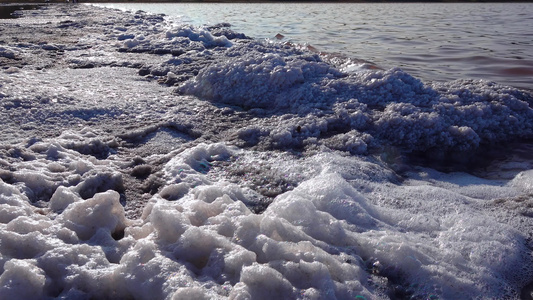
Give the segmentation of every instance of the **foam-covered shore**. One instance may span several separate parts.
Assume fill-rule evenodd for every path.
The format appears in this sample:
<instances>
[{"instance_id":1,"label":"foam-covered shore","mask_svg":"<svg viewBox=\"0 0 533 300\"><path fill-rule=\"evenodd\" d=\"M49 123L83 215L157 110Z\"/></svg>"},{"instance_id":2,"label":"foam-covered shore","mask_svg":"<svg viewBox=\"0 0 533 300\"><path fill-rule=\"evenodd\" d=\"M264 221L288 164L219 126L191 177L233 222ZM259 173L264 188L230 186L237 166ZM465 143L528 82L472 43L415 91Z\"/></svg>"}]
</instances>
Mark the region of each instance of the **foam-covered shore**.
<instances>
[{"instance_id":1,"label":"foam-covered shore","mask_svg":"<svg viewBox=\"0 0 533 300\"><path fill-rule=\"evenodd\" d=\"M516 299L530 292L524 288L533 278L532 244L533 226L533 163L528 153L515 152L475 173L444 172L411 164L414 156L464 163L476 153L533 137L533 96L527 92L486 81L459 80L447 83L426 83L398 69L377 70L344 58L323 56L294 45L255 40L231 30L227 23L201 29L172 22L159 15L124 12L82 5L50 5L16 20L0 20L0 117L3 121L0 139L0 299L96 299L413 299Z\"/></svg>"}]
</instances>

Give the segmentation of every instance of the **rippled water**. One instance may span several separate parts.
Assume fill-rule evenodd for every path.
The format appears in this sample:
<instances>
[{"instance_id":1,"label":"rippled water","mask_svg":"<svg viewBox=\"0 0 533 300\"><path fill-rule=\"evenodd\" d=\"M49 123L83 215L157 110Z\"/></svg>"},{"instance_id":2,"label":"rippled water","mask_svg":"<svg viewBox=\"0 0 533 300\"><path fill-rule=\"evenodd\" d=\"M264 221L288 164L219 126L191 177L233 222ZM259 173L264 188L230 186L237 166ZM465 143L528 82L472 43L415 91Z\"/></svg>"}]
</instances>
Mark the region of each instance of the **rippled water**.
<instances>
[{"instance_id":1,"label":"rippled water","mask_svg":"<svg viewBox=\"0 0 533 300\"><path fill-rule=\"evenodd\" d=\"M196 25L230 22L234 29L256 38L272 38L278 33L284 35L286 40L302 43L309 43L321 51L333 52L373 62L385 68L399 67L427 81L445 81L462 78L485 79L524 88L531 89L533 81L533 3L480 3L476 4L456 3L415 3L393 4L389 3L373 4L352 3L348 4L303 3L279 4L230 4L180 3L176 4L106 4L112 7L163 13Z\"/></svg>"}]
</instances>

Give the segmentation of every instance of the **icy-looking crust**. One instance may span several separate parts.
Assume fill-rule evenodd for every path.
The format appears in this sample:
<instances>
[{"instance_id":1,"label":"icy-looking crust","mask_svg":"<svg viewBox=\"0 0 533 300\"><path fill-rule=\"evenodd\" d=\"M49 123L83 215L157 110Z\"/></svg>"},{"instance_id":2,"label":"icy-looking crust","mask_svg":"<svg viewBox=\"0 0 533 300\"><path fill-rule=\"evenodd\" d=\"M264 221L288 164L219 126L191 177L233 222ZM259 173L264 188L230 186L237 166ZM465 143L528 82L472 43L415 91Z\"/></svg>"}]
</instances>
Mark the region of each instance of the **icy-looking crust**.
<instances>
[{"instance_id":1,"label":"icy-looking crust","mask_svg":"<svg viewBox=\"0 0 533 300\"><path fill-rule=\"evenodd\" d=\"M248 109L264 109L258 115L265 116L282 112L297 115L296 119L285 125L291 135L282 144L300 143L307 138L318 138L331 132L341 132L350 136L345 144L373 142L379 144L392 144L408 151L412 150L421 151L437 148L453 151L463 151L475 149L482 143L493 143L498 141L531 136L532 130L531 123L527 121L533 116L530 106L533 102L533 97L519 91L487 82L460 81L453 83L427 85L398 69L383 71L365 71L354 74L343 74L321 60L318 56L307 53L299 54L292 50L284 51L277 46L272 46L270 51L265 50L266 46L259 43L248 43L241 46L236 45L230 48L210 66L201 70L195 78L184 83L178 90L185 94L192 94L213 102L238 106ZM366 147L344 145L341 149L364 154ZM325 129L312 124L307 124L306 119L317 119L326 120ZM368 134L375 140L369 141L363 135ZM296 125L305 131L295 132Z\"/></svg>"},{"instance_id":2,"label":"icy-looking crust","mask_svg":"<svg viewBox=\"0 0 533 300\"><path fill-rule=\"evenodd\" d=\"M127 219L118 193L111 188L99 191L113 177L120 182L121 173L111 173L113 162L96 161L89 156L46 142L37 142L28 149L36 157L27 165L35 170L32 175L16 162L13 183L0 182L1 269L2 297L102 297L151 299L184 297L269 299L273 297L314 299L335 298L340 299L386 297L379 287L378 275L389 278L389 284L412 286L401 293L416 297L473 298L479 295L516 296L518 287L524 284L524 276L532 274L530 260L524 237L512 227L487 217L477 210L476 204L495 198L513 198L530 191L532 178L525 171L508 185L497 185L489 180L462 177L461 182L479 181L476 189L470 189L459 182L453 183L435 171L403 185L390 184L393 174L377 162L362 158L356 159L333 153L311 156L299 162L277 159L271 163L289 166L298 164L307 174L298 187L275 198L262 215L253 214L245 205L247 193L241 186L224 181L222 176L213 181L208 175L214 162L238 156L246 160L255 159L256 153L219 144L200 144L177 155L164 166L165 187L151 198L140 219ZM52 188L54 182L60 185L53 193L46 208L31 206L27 190Z\"/></svg>"},{"instance_id":3,"label":"icy-looking crust","mask_svg":"<svg viewBox=\"0 0 533 300\"><path fill-rule=\"evenodd\" d=\"M532 95L490 82L461 80L449 83L426 84L398 69L341 71L342 63L295 46L254 40L230 30L226 24L202 28L169 22L163 16L101 9L91 6L50 6L17 24L46 34L50 26L76 41L62 40L51 34L47 43L20 35L20 28L6 23L6 42L17 33L17 38L0 46L0 112L5 123L0 148L0 299L513 299L517 299L533 277L531 250L533 246L533 166L530 160L500 162L506 176L494 180L458 172L445 174L429 168L405 166L400 176L392 165L399 164L403 153L440 150L467 154L483 144L502 143L532 135ZM362 155L379 151L380 155Z\"/></svg>"}]
</instances>

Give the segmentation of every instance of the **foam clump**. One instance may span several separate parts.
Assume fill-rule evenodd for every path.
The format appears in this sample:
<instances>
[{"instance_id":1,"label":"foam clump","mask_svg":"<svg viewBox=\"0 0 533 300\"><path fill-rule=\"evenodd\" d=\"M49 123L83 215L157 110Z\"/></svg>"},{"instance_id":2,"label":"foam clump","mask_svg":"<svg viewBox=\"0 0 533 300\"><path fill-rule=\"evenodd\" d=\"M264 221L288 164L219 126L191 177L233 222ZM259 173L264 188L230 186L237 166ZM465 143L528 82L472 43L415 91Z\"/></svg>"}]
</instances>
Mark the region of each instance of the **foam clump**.
<instances>
[{"instance_id":1,"label":"foam clump","mask_svg":"<svg viewBox=\"0 0 533 300\"><path fill-rule=\"evenodd\" d=\"M298 294L293 285L311 294L327 285L341 295L355 296L357 291L365 293L365 289L353 276L363 276L360 268L354 266L353 271L342 271L343 261L332 256L320 248L326 244L313 245L318 242L289 223L267 213L262 216L252 214L239 199L242 195L229 186L219 183L211 186L202 185L195 187L180 199L170 202L155 196L146 208L142 217L154 226L154 236L158 241L168 243L176 259L183 262L198 273L219 278L219 284L228 281L233 284L237 284L229 295L231 297L242 297L246 295L260 299L266 299L274 294L283 297L294 297ZM189 158L192 153L203 152L205 146L201 145L187 153L183 153L176 157ZM308 282L301 279L304 274L311 276L316 269L321 271L314 281ZM344 282L339 276L351 282L347 286L335 284L335 279ZM257 262L269 262L270 267L254 264ZM315 216L303 215L307 222ZM279 287L276 291L265 286ZM194 172L201 175L201 171L190 171L189 175ZM186 290L177 290L179 296ZM316 260L321 263L306 263ZM168 165L176 166L172 160ZM357 286L356 290L350 289Z\"/></svg>"},{"instance_id":2,"label":"foam clump","mask_svg":"<svg viewBox=\"0 0 533 300\"><path fill-rule=\"evenodd\" d=\"M261 135L271 135L276 148L302 146L302 138L296 138L290 128L305 127L294 123L301 123L310 116L327 120L329 126L318 134L304 132L304 138L316 138L320 136L357 131L359 136L366 134L376 139L369 144L363 139L339 135L332 141L322 143L335 149L364 154L367 149L384 144L392 144L410 151L426 151L432 149L441 149L445 151L469 151L477 148L483 143L487 144L531 135L532 129L529 119L533 113L530 104L533 100L525 93L484 81L461 81L428 85L397 68L388 70L366 70L345 74L324 62L320 56L293 48L256 42L237 43L223 51L210 54L209 58L215 62L200 68L196 76L178 86L178 93L191 94L212 102L242 107L260 115L282 112L298 115L299 122L292 121L263 126ZM318 139L310 144L321 143Z\"/></svg>"},{"instance_id":3,"label":"foam clump","mask_svg":"<svg viewBox=\"0 0 533 300\"><path fill-rule=\"evenodd\" d=\"M236 33L224 26L213 26L209 28L200 28L185 24L176 25L168 22L161 17L153 18L143 12L137 12L137 26L128 28L115 28L114 35L121 45L120 51L157 54L170 54L178 56L188 51L201 51L218 47L229 47L233 44L231 40L236 39L248 39L246 36Z\"/></svg>"},{"instance_id":4,"label":"foam clump","mask_svg":"<svg viewBox=\"0 0 533 300\"><path fill-rule=\"evenodd\" d=\"M0 181L0 187L1 191L0 196L2 209L0 212L0 222L6 224L18 216L28 216L32 214L33 210L27 198L23 195L20 192L17 188L2 181Z\"/></svg>"},{"instance_id":5,"label":"foam clump","mask_svg":"<svg viewBox=\"0 0 533 300\"><path fill-rule=\"evenodd\" d=\"M244 269L242 275L245 287L232 295L238 299L242 297L252 297L257 295L259 299L269 299L283 297L294 297L291 284L277 271L267 266L253 265ZM264 278L269 278L268 280L264 280Z\"/></svg>"},{"instance_id":6,"label":"foam clump","mask_svg":"<svg viewBox=\"0 0 533 300\"><path fill-rule=\"evenodd\" d=\"M111 169L108 163L103 163L96 158L98 157L108 156L110 149L108 145L101 142L101 140L96 138L94 133L89 134L89 140L79 141L79 136L74 137L69 133L64 133L59 140L51 141L31 140L28 144L16 147L6 153L9 160L5 162L9 165L17 164L17 169L4 173L3 178L16 185L21 192L33 203L47 203L53 198L52 210L62 210L69 204L73 202L76 196L69 196L64 187L69 187L78 195L85 199L89 198L98 192L102 192L111 189L121 191L123 188L121 175ZM17 163L17 157L24 157L23 161Z\"/></svg>"},{"instance_id":7,"label":"foam clump","mask_svg":"<svg viewBox=\"0 0 533 300\"><path fill-rule=\"evenodd\" d=\"M327 64L319 62L317 58L309 54L305 55L287 57L288 53L295 54L288 51L285 54L282 50L267 54L261 53L262 45L253 43L235 46L227 54L226 60L201 70L197 77L180 88L182 93L193 94L213 101L250 108L295 107L303 100L305 101L312 93L312 82L317 81L326 76L332 77L340 75L338 71L334 71Z\"/></svg>"},{"instance_id":8,"label":"foam clump","mask_svg":"<svg viewBox=\"0 0 533 300\"><path fill-rule=\"evenodd\" d=\"M215 37L208 31L186 26L181 27L172 29L166 32L166 38L170 40L176 38L183 37L187 38L192 41L202 42L207 48L211 48L216 46L225 47L229 47L233 44L224 36ZM179 39L175 42L179 43Z\"/></svg>"},{"instance_id":9,"label":"foam clump","mask_svg":"<svg viewBox=\"0 0 533 300\"><path fill-rule=\"evenodd\" d=\"M126 221L123 208L119 201L119 194L113 190L108 192L96 194L93 198L77 202L68 206L62 213L59 221L65 224L66 227L76 232L79 238L83 240L87 240L94 236L98 230L104 230L110 235L123 231L126 225ZM98 223L98 227L94 226Z\"/></svg>"},{"instance_id":10,"label":"foam clump","mask_svg":"<svg viewBox=\"0 0 533 300\"><path fill-rule=\"evenodd\" d=\"M174 157L165 167L165 176L174 182L178 183L183 181L192 184L199 183L206 180L205 176L200 175L203 173L207 173L211 167L211 163L216 160L223 160L227 158L231 155L231 149L222 144L210 144L212 145L201 144L199 146L185 150L182 155Z\"/></svg>"},{"instance_id":11,"label":"foam clump","mask_svg":"<svg viewBox=\"0 0 533 300\"><path fill-rule=\"evenodd\" d=\"M0 283L2 287L0 289L0 297L7 299L17 298L21 297L25 299L38 299L43 297L43 289L45 285L46 278L43 270L23 260L18 260L14 259L7 262L4 266L4 271L0 277Z\"/></svg>"},{"instance_id":12,"label":"foam clump","mask_svg":"<svg viewBox=\"0 0 533 300\"><path fill-rule=\"evenodd\" d=\"M81 200L79 196L70 189L62 186L58 187L52 196L50 200L50 209L57 212L62 211L66 208L71 204Z\"/></svg>"},{"instance_id":13,"label":"foam clump","mask_svg":"<svg viewBox=\"0 0 533 300\"><path fill-rule=\"evenodd\" d=\"M303 226L301 218L309 221L317 218L313 216L307 216L303 215L304 207L308 207L308 203L312 203L316 210L326 212L337 220L345 220L352 224L355 224L364 227L372 226L374 221L371 216L375 213L364 197L352 187L340 176L336 174L327 174L323 176L318 176L311 180L305 182L300 185L292 192L286 195L291 195L290 204L297 211L293 211L283 204L285 197L279 197L270 207L267 211L277 211L277 214L281 214L287 218L297 217L296 221L289 219L290 223L297 223ZM299 194L300 191L305 192L300 196L303 201L294 201L294 197ZM281 210L278 206L285 207ZM311 222L308 226L314 226ZM300 209L300 213L295 213ZM336 239L333 235L331 238Z\"/></svg>"},{"instance_id":14,"label":"foam clump","mask_svg":"<svg viewBox=\"0 0 533 300\"><path fill-rule=\"evenodd\" d=\"M526 171L521 172L509 183L513 186L516 186L522 190L526 193L532 193L533 191L533 173L530 169Z\"/></svg>"}]
</instances>

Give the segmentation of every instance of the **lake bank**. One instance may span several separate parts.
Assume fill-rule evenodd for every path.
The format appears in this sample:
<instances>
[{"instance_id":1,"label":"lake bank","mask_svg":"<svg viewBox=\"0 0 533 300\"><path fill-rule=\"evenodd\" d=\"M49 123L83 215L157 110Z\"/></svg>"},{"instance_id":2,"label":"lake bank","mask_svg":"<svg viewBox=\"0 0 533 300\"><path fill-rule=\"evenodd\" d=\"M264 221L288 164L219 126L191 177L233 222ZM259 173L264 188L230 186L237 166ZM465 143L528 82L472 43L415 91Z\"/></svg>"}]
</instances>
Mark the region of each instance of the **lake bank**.
<instances>
[{"instance_id":1,"label":"lake bank","mask_svg":"<svg viewBox=\"0 0 533 300\"><path fill-rule=\"evenodd\" d=\"M463 80L429 85L399 69L378 70L362 66L352 73L342 71L343 62L288 44L254 40L223 25L201 28L172 23L157 15L124 12L82 5L51 5L42 10L28 11L21 19L0 19L0 116L3 121L0 142L0 298L229 299L251 298L256 299L384 299L414 297L451 299L477 297L518 299L532 275L532 165L526 154L522 161L510 157L483 177L456 171L442 172L406 162L404 153L424 152L436 159L445 152L466 156L483 143L505 144L533 133L532 96L518 89L481 80Z\"/></svg>"}]
</instances>

